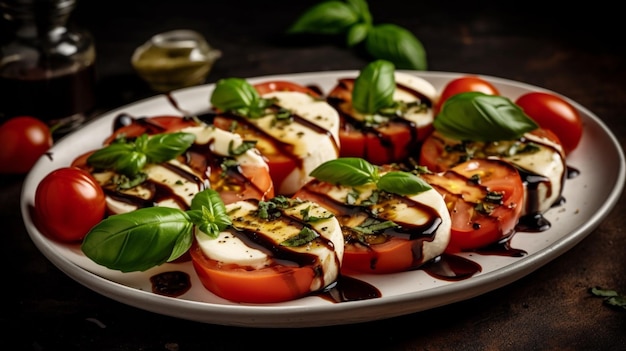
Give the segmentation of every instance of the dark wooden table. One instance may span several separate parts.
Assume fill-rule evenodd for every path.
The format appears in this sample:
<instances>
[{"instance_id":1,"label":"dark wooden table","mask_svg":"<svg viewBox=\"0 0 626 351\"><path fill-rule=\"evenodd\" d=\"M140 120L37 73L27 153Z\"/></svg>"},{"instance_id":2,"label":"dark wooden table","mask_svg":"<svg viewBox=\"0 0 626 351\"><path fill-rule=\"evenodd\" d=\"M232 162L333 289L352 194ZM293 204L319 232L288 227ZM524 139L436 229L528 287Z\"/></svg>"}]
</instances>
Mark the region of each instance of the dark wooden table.
<instances>
[{"instance_id":1,"label":"dark wooden table","mask_svg":"<svg viewBox=\"0 0 626 351\"><path fill-rule=\"evenodd\" d=\"M23 176L1 176L0 219L3 237L2 254L5 259L1 323L3 345L14 345L13 350L177 350L284 349L314 349L465 350L626 350L626 311L611 309L587 291L590 287L601 286L626 293L626 199L624 195L603 223L574 248L518 281L475 298L410 315L353 325L287 329L243 328L199 323L151 313L110 299L88 289L63 274L38 251L26 233L18 207ZM370 8L376 23L395 23L412 31L423 43L428 54L429 70L474 73L517 80L556 91L580 103L601 118L624 146L626 142L626 53L619 11L607 4L592 2L578 8L545 9L540 2L495 5L480 1L457 4L441 1L385 1L371 1ZM207 80L211 83L222 77L244 77L328 70L361 69L369 60L332 39L297 44L283 37L285 27L316 1L158 1L89 0L80 2L72 20L94 33L98 55L98 107L101 112L155 94L134 74L129 61L133 50L152 35L169 29L190 28L200 32L224 53Z\"/></svg>"}]
</instances>

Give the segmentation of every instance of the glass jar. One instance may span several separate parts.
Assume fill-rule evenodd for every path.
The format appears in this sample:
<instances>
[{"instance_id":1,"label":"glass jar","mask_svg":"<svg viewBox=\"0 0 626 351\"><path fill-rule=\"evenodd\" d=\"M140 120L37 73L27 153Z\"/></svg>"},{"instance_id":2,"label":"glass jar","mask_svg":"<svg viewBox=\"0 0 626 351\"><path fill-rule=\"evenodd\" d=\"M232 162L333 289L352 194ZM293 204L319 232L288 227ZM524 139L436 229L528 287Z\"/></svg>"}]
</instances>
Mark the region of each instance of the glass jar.
<instances>
[{"instance_id":1,"label":"glass jar","mask_svg":"<svg viewBox=\"0 0 626 351\"><path fill-rule=\"evenodd\" d=\"M68 20L76 5L76 0L0 0L0 10L5 21L7 35L3 34L0 51L0 114L4 119L19 115L30 115L41 119L60 132L69 131L82 123L95 108L95 64L96 54L93 39L87 31L68 27Z\"/></svg>"}]
</instances>

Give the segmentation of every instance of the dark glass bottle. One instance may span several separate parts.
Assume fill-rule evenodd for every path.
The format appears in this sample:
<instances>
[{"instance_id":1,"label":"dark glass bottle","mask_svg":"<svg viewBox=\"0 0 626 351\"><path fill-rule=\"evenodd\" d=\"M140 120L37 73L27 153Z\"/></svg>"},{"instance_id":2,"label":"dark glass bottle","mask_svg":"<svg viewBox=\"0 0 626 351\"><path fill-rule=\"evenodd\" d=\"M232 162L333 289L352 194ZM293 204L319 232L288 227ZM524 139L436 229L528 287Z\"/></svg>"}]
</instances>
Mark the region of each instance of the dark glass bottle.
<instances>
[{"instance_id":1,"label":"dark glass bottle","mask_svg":"<svg viewBox=\"0 0 626 351\"><path fill-rule=\"evenodd\" d=\"M81 124L95 108L95 64L96 54L93 39L89 32L68 26L68 20L76 5L76 0L0 0L0 10L5 21L0 48L0 115L4 119L19 115L30 115L43 120L51 126L60 125L59 132L68 131Z\"/></svg>"}]
</instances>

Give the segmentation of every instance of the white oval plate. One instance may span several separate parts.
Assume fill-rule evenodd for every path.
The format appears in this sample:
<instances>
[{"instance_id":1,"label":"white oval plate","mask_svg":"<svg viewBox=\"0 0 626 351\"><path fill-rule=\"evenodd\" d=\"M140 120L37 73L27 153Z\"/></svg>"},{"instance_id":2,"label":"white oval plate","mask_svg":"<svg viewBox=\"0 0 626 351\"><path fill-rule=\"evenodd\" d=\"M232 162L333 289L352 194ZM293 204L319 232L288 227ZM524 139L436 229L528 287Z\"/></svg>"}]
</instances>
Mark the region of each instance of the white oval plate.
<instances>
[{"instance_id":1,"label":"white oval plate","mask_svg":"<svg viewBox=\"0 0 626 351\"><path fill-rule=\"evenodd\" d=\"M567 181L563 193L566 203L547 212L545 216L552 224L551 229L540 233L516 233L511 241L511 247L527 251L528 255L521 258L483 255L469 253L459 254L481 265L482 271L469 279L453 282L435 279L421 270L385 275L359 275L354 277L369 283L380 290L382 297L368 300L334 303L317 296L312 296L284 303L257 305L235 303L219 298L203 288L190 263L169 263L142 273L123 273L107 269L92 262L83 255L78 246L69 246L46 239L34 226L29 211L32 206L37 185L44 176L55 169L69 165L74 158L83 152L101 147L103 140L111 133L113 120L121 111L135 116L180 115L165 96L160 95L111 111L92 121L79 130L58 141L51 150L52 158L42 157L25 179L21 201L21 208L26 228L31 238L40 251L63 272L81 284L111 299L146 310L183 319L215 324L251 327L303 327L345 324L377 320L417 312L474 297L510 283L532 272L573 247L597 227L618 201L625 183L625 166L624 155L616 139L598 117L575 102L568 99L579 111L583 119L584 133L578 148L568 157L567 163L580 171L580 175ZM152 293L149 277L159 272L172 270L185 271L192 277L192 288L177 299ZM340 77L356 77L358 71L333 71L250 78L251 83L277 79L287 80L306 85L316 85L327 93ZM205 113L209 107L209 98L214 86L210 84L176 91L172 94L180 107L191 113ZM502 95L514 99L528 91L547 91L541 88L509 80L482 76L497 87ZM450 80L463 74L436 72L406 72L426 78L439 90Z\"/></svg>"}]
</instances>

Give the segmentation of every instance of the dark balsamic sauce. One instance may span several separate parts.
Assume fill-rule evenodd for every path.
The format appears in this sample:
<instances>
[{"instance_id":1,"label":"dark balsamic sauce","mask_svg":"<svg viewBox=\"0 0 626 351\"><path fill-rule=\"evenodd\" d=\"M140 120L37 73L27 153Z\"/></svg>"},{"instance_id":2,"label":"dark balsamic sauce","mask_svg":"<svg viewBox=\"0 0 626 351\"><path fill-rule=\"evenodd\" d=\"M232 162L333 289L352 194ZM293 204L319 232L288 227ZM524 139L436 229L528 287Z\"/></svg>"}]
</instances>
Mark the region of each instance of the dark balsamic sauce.
<instances>
[{"instance_id":1,"label":"dark balsamic sauce","mask_svg":"<svg viewBox=\"0 0 626 351\"><path fill-rule=\"evenodd\" d=\"M191 282L190 277L187 273L179 271L170 271L157 274L150 277L150 281L152 285L152 292L161 295L176 297L180 296L187 292L191 287Z\"/></svg>"},{"instance_id":2,"label":"dark balsamic sauce","mask_svg":"<svg viewBox=\"0 0 626 351\"><path fill-rule=\"evenodd\" d=\"M336 303L371 299L383 297L379 289L372 285L361 280L345 275L340 275L334 283L315 295L319 296L326 300Z\"/></svg>"},{"instance_id":3,"label":"dark balsamic sauce","mask_svg":"<svg viewBox=\"0 0 626 351\"><path fill-rule=\"evenodd\" d=\"M419 268L432 277L442 280L451 281L458 281L467 279L482 271L482 267L475 262L460 256L445 253L425 264Z\"/></svg>"}]
</instances>

